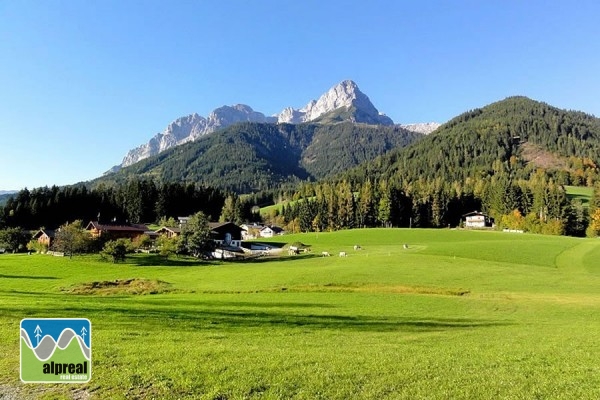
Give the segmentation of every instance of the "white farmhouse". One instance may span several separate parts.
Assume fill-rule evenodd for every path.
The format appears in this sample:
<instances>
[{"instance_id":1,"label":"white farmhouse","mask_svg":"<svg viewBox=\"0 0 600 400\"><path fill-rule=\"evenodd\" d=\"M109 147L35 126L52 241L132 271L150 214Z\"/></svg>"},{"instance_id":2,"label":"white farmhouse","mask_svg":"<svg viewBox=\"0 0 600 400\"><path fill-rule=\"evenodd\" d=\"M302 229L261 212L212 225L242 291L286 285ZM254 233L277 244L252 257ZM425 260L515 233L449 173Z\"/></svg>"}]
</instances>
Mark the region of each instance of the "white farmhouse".
<instances>
[{"instance_id":1,"label":"white farmhouse","mask_svg":"<svg viewBox=\"0 0 600 400\"><path fill-rule=\"evenodd\" d=\"M481 228L492 227L494 222L492 218L486 214L478 211L474 211L463 215L465 225L465 228Z\"/></svg>"},{"instance_id":2,"label":"white farmhouse","mask_svg":"<svg viewBox=\"0 0 600 400\"><path fill-rule=\"evenodd\" d=\"M267 238L272 237L276 235L282 235L285 231L281 228L273 225L271 226L266 226L260 230L260 236L264 238Z\"/></svg>"}]
</instances>

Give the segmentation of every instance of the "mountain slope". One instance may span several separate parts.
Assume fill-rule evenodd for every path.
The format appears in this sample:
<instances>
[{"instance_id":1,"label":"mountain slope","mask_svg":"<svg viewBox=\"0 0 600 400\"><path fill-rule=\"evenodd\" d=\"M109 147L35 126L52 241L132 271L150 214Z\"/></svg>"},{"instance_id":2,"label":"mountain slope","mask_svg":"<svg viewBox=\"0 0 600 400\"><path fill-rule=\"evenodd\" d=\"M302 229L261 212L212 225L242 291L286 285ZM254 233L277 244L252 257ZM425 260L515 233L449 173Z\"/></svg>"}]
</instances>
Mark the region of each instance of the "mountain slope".
<instances>
[{"instance_id":1,"label":"mountain slope","mask_svg":"<svg viewBox=\"0 0 600 400\"><path fill-rule=\"evenodd\" d=\"M114 167L108 172L116 172L119 168L128 166L173 147L195 140L202 136L239 122L282 123L291 123L295 124L314 121L326 114L338 111L335 122L347 121L372 124L393 125L393 121L388 117L380 113L365 94L361 92L356 83L350 80L346 80L331 88L317 100L312 100L304 107L298 110L290 107L286 108L278 115L268 117L246 105L241 104L220 107L211 112L209 116L205 118L195 113L177 119L167 126L165 130L152 137L149 142L129 151L120 165Z\"/></svg>"},{"instance_id":2,"label":"mountain slope","mask_svg":"<svg viewBox=\"0 0 600 400\"><path fill-rule=\"evenodd\" d=\"M516 177L526 177L538 168L545 168L551 173L562 173L564 179L571 180L579 164L590 173L596 173L600 160L600 119L581 112L561 110L550 105L523 97L512 97L462 114L443 125L424 139L402 149L397 149L352 171L354 176L377 175L389 176L395 174L405 180L415 180L420 178L452 180L461 180L473 176L490 176L502 170ZM530 154L544 154L545 160L552 159L556 161L543 165Z\"/></svg>"},{"instance_id":3,"label":"mountain slope","mask_svg":"<svg viewBox=\"0 0 600 400\"><path fill-rule=\"evenodd\" d=\"M194 141L175 147L116 172L97 179L92 183L125 181L130 176L146 177L164 181L193 181L242 193L272 188L282 183L308 179L318 179L344 171L399 146L404 146L424 136L395 126L371 126L345 122L333 125L297 124L239 123L202 137Z\"/></svg>"}]
</instances>

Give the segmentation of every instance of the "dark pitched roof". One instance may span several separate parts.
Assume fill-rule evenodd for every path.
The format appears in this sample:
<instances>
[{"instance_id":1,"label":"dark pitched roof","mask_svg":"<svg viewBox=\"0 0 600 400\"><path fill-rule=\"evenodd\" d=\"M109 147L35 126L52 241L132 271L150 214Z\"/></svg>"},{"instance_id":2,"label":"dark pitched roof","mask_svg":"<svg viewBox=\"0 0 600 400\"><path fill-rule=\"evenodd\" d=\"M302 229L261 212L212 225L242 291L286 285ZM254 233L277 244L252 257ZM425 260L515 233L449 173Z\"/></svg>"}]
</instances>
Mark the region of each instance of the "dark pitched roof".
<instances>
[{"instance_id":1,"label":"dark pitched roof","mask_svg":"<svg viewBox=\"0 0 600 400\"><path fill-rule=\"evenodd\" d=\"M268 228L272 230L275 233L279 233L283 231L283 228L276 226L272 225L274 226L266 226L262 229L261 230Z\"/></svg>"},{"instance_id":2,"label":"dark pitched roof","mask_svg":"<svg viewBox=\"0 0 600 400\"><path fill-rule=\"evenodd\" d=\"M180 228L166 227L164 226L155 231L157 233L164 231L170 231L174 233L181 233L181 229Z\"/></svg>"},{"instance_id":3,"label":"dark pitched roof","mask_svg":"<svg viewBox=\"0 0 600 400\"><path fill-rule=\"evenodd\" d=\"M37 239L38 238L44 234L46 234L48 237L53 238L55 237L55 230L47 229L40 229L40 230L36 232L33 236L33 239Z\"/></svg>"},{"instance_id":4,"label":"dark pitched roof","mask_svg":"<svg viewBox=\"0 0 600 400\"><path fill-rule=\"evenodd\" d=\"M477 211L473 211L462 215L462 217L473 216L477 215L481 215L487 217L488 217L488 215L482 212Z\"/></svg>"},{"instance_id":5,"label":"dark pitched roof","mask_svg":"<svg viewBox=\"0 0 600 400\"><path fill-rule=\"evenodd\" d=\"M96 221L92 221L87 225L86 230L95 229L102 231L113 232L123 232L121 231L139 232L143 233L148 231L148 227L144 225L140 224L120 225L100 224Z\"/></svg>"}]
</instances>

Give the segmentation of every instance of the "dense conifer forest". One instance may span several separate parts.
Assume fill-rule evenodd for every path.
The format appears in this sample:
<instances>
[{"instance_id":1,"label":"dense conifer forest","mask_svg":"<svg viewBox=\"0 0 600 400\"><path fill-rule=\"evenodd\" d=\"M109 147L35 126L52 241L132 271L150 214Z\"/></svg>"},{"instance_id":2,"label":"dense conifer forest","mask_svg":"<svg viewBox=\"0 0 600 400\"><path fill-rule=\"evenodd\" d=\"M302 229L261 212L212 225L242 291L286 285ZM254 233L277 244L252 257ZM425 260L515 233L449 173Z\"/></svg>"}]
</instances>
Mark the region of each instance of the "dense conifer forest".
<instances>
[{"instance_id":1,"label":"dense conifer forest","mask_svg":"<svg viewBox=\"0 0 600 400\"><path fill-rule=\"evenodd\" d=\"M392 126L376 126L344 122L331 125L309 124L282 124L240 123L208 135L193 142L176 147L153 157L141 161L116 173L97 179L93 184L103 182L109 184L123 182L132 176L149 178L162 182L194 182L240 193L249 193L276 188L283 184L298 183L305 180L313 181L345 171L392 149L401 147L420 139L423 135Z\"/></svg>"},{"instance_id":2,"label":"dense conifer forest","mask_svg":"<svg viewBox=\"0 0 600 400\"><path fill-rule=\"evenodd\" d=\"M123 184L112 187L101 185L89 190L85 185L60 187L56 186L22 190L9 199L3 208L0 208L0 228L7 226L33 230L43 227L53 229L75 220L89 221L96 220L105 223L143 223L156 222L162 217L186 216L201 210L214 221L219 218L226 196L221 190L190 184L168 183L156 185L153 181L133 179Z\"/></svg>"}]
</instances>

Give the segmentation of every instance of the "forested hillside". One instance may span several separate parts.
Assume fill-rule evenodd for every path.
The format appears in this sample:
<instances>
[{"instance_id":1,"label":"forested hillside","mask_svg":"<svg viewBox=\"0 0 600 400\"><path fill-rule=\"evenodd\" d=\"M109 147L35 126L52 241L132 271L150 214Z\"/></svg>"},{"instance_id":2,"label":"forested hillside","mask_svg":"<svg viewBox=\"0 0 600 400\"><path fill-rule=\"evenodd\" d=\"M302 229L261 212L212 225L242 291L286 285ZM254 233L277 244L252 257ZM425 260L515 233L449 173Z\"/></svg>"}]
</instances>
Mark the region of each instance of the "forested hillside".
<instances>
[{"instance_id":1,"label":"forested hillside","mask_svg":"<svg viewBox=\"0 0 600 400\"><path fill-rule=\"evenodd\" d=\"M512 97L488 106L467 112L449 121L423 140L403 149L396 149L383 156L356 169L353 173L354 177L395 176L406 181L437 178L462 181L468 177L481 177L492 176L502 171L508 172L511 177L527 179L541 167L561 184L590 185L597 178L600 161L600 119L581 112L566 111L523 97Z\"/></svg>"},{"instance_id":2,"label":"forested hillside","mask_svg":"<svg viewBox=\"0 0 600 400\"><path fill-rule=\"evenodd\" d=\"M599 179L600 151L600 120L585 113L561 110L523 97L512 97L485 107L467 112L453 119L423 139L403 148L398 148L324 182L302 186L296 191L279 193L278 198L305 199L271 217L286 224L293 230L323 230L376 225L387 226L439 227L460 225L464 214L474 211L485 211L499 227L540 233L596 236L600 233L600 183ZM580 200L569 201L564 187L568 184L594 187L594 196L588 209Z\"/></svg>"},{"instance_id":3,"label":"forested hillside","mask_svg":"<svg viewBox=\"0 0 600 400\"><path fill-rule=\"evenodd\" d=\"M423 135L392 126L375 126L345 122L331 125L311 124L282 124L240 123L205 136L193 142L179 146L125 168L120 171L95 180L92 184L123 182L133 176L154 179L160 182L193 182L243 193L253 192L275 188L284 183L291 183L309 179L316 180L348 169L397 147L401 147L420 139Z\"/></svg>"}]
</instances>

